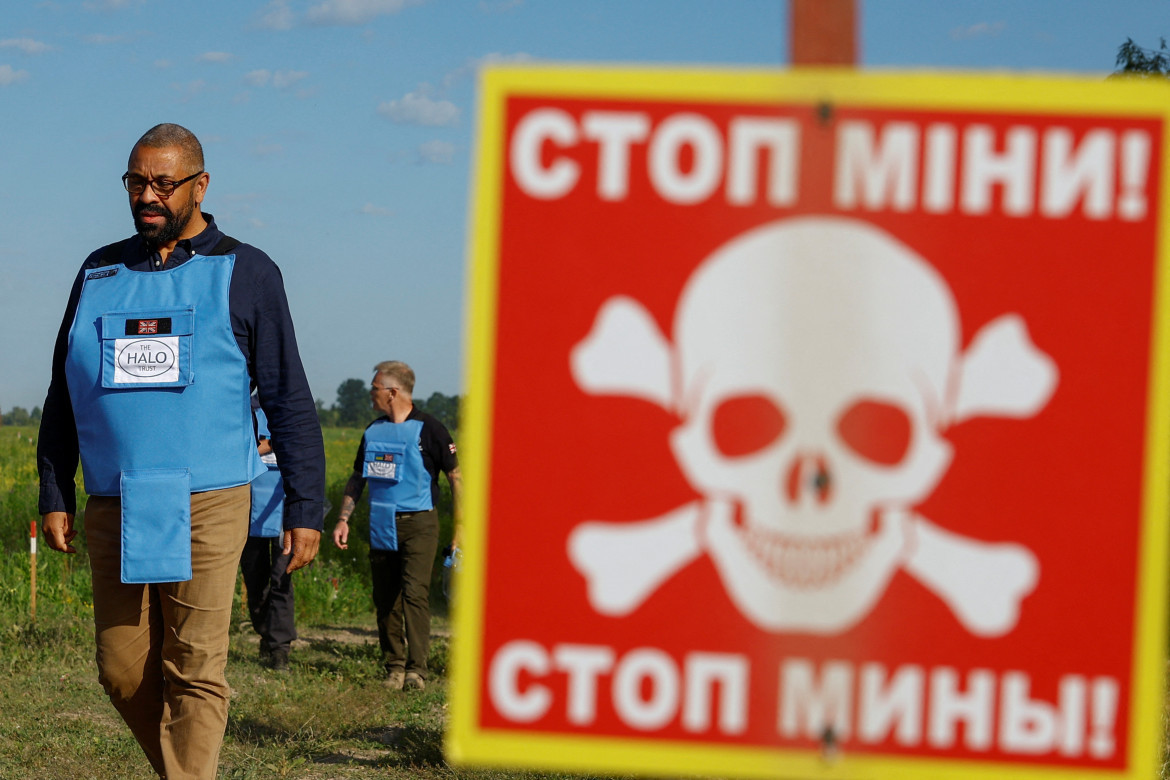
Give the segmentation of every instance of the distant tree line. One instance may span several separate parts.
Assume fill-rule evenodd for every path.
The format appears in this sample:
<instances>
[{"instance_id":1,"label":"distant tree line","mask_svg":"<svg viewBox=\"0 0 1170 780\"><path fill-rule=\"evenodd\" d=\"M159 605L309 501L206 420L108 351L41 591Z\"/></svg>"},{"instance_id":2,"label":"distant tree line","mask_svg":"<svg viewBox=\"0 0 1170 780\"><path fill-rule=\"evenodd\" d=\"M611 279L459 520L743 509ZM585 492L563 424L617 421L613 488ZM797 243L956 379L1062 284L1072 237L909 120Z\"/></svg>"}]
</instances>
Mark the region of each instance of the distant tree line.
<instances>
[{"instance_id":1,"label":"distant tree line","mask_svg":"<svg viewBox=\"0 0 1170 780\"><path fill-rule=\"evenodd\" d=\"M316 399L317 415L322 426L333 427L363 427L380 415L371 406L368 387L365 381L358 379L347 379L338 388L336 402L327 408L321 399ZM450 431L458 430L460 397L454 395L450 396L434 391L426 400L414 398L415 406L437 418ZM42 414L41 407L35 406L31 411L15 405L10 411L0 414L0 426L39 426Z\"/></svg>"},{"instance_id":2,"label":"distant tree line","mask_svg":"<svg viewBox=\"0 0 1170 780\"><path fill-rule=\"evenodd\" d=\"M6 413L0 414L0 425L7 426L22 426L39 425L42 414L40 406L34 406L31 412L22 407L16 406Z\"/></svg>"},{"instance_id":3,"label":"distant tree line","mask_svg":"<svg viewBox=\"0 0 1170 780\"><path fill-rule=\"evenodd\" d=\"M338 386L336 402L327 408L321 399L315 399L319 421L323 427L350 427L363 428L381 414L371 406L368 383L360 379L351 378L344 381ZM459 396L449 396L439 392L433 392L427 399L417 397L413 399L416 407L432 415L451 431L458 430L460 400Z\"/></svg>"}]
</instances>

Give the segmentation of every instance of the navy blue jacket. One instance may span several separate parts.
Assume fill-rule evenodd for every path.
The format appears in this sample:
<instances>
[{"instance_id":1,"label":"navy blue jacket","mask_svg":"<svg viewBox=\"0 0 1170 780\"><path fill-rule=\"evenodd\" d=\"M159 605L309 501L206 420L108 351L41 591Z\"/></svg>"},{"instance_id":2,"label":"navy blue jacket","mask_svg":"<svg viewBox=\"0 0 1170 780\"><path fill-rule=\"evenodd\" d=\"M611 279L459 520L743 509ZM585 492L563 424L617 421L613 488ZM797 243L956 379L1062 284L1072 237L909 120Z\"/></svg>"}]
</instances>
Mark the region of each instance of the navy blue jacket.
<instances>
[{"instance_id":1,"label":"navy blue jacket","mask_svg":"<svg viewBox=\"0 0 1170 780\"><path fill-rule=\"evenodd\" d=\"M285 488L284 527L322 530L325 483L325 462L322 438L314 401L301 362L279 268L263 251L245 243L230 251L237 256L229 289L230 317L235 338L247 362L252 384L257 390L268 421ZM119 254L107 260L105 246L89 255L75 279L54 350L51 381L42 412L37 454L40 479L39 512L76 512L75 479L79 458L77 435L64 369L68 336L75 314L85 273L102 264L122 263L134 271L161 270L160 257L136 235L119 247ZM208 227L195 237L179 242L164 265L170 269L189 260L195 254L208 255L224 236L209 213L202 214Z\"/></svg>"}]
</instances>

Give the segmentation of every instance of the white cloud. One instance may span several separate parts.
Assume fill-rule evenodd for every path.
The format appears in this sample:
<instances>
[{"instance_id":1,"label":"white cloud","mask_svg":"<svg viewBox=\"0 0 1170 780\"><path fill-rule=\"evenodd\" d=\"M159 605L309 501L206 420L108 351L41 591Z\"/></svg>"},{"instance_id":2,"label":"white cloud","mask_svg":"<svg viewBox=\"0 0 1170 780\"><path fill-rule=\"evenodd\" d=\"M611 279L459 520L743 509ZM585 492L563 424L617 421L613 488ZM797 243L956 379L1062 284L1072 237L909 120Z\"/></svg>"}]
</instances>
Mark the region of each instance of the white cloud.
<instances>
[{"instance_id":1,"label":"white cloud","mask_svg":"<svg viewBox=\"0 0 1170 780\"><path fill-rule=\"evenodd\" d=\"M155 68L162 69L166 69L172 67L173 63L167 59L157 59L152 63Z\"/></svg>"},{"instance_id":2,"label":"white cloud","mask_svg":"<svg viewBox=\"0 0 1170 780\"><path fill-rule=\"evenodd\" d=\"M28 79L28 71L13 69L9 64L0 65L0 87L8 86Z\"/></svg>"},{"instance_id":3,"label":"white cloud","mask_svg":"<svg viewBox=\"0 0 1170 780\"><path fill-rule=\"evenodd\" d=\"M455 144L437 139L433 139L420 145L418 149L420 159L426 162L438 164L450 164L453 160L456 150Z\"/></svg>"},{"instance_id":4,"label":"white cloud","mask_svg":"<svg viewBox=\"0 0 1170 780\"><path fill-rule=\"evenodd\" d=\"M271 72L266 69L259 69L248 72L244 77L244 81L251 86L258 87L263 87L267 85L271 77Z\"/></svg>"},{"instance_id":5,"label":"white cloud","mask_svg":"<svg viewBox=\"0 0 1170 780\"><path fill-rule=\"evenodd\" d=\"M49 51L54 48L43 42L27 38L16 38L0 40L0 48L14 48L27 55L38 55Z\"/></svg>"},{"instance_id":6,"label":"white cloud","mask_svg":"<svg viewBox=\"0 0 1170 780\"><path fill-rule=\"evenodd\" d=\"M362 26L379 17L396 14L411 6L422 5L430 0L319 0L302 12L295 9L290 5L290 0L271 0L255 17L255 25L260 28L274 30L289 30L296 26Z\"/></svg>"},{"instance_id":7,"label":"white cloud","mask_svg":"<svg viewBox=\"0 0 1170 780\"><path fill-rule=\"evenodd\" d=\"M305 14L306 23L318 26L361 26L380 16L397 14L407 7L422 4L426 0L325 0L311 7Z\"/></svg>"},{"instance_id":8,"label":"white cloud","mask_svg":"<svg viewBox=\"0 0 1170 780\"><path fill-rule=\"evenodd\" d=\"M267 69L257 69L246 73L243 80L250 86L258 88L263 88L270 85L278 89L285 90L310 76L307 71L284 70L271 71Z\"/></svg>"},{"instance_id":9,"label":"white cloud","mask_svg":"<svg viewBox=\"0 0 1170 780\"><path fill-rule=\"evenodd\" d=\"M278 143L258 143L253 146L251 151L254 156L259 157L265 157L282 154L284 150L282 145Z\"/></svg>"},{"instance_id":10,"label":"white cloud","mask_svg":"<svg viewBox=\"0 0 1170 780\"><path fill-rule=\"evenodd\" d=\"M982 22L965 27L960 27L952 29L950 35L953 40L960 40L981 37L996 37L1002 33L1006 27L1005 22L999 21L997 22Z\"/></svg>"},{"instance_id":11,"label":"white cloud","mask_svg":"<svg viewBox=\"0 0 1170 780\"><path fill-rule=\"evenodd\" d=\"M385 207L377 206L371 203L367 203L360 209L360 213L365 215L382 216L391 216L394 214L393 210Z\"/></svg>"},{"instance_id":12,"label":"white cloud","mask_svg":"<svg viewBox=\"0 0 1170 780\"><path fill-rule=\"evenodd\" d=\"M197 58L197 62L216 63L226 63L235 59L235 55L227 52L215 51L210 51L199 55Z\"/></svg>"},{"instance_id":13,"label":"white cloud","mask_svg":"<svg viewBox=\"0 0 1170 780\"><path fill-rule=\"evenodd\" d=\"M287 0L272 0L260 13L257 19L257 25L262 28L276 30L288 30L293 27L295 19L292 11L288 6Z\"/></svg>"},{"instance_id":14,"label":"white cloud","mask_svg":"<svg viewBox=\"0 0 1170 780\"><path fill-rule=\"evenodd\" d=\"M284 89L306 78L309 74L305 71L279 70L273 74L273 86L279 89Z\"/></svg>"},{"instance_id":15,"label":"white cloud","mask_svg":"<svg viewBox=\"0 0 1170 780\"><path fill-rule=\"evenodd\" d=\"M460 109L448 100L433 100L423 93L411 92L400 99L383 102L377 108L378 113L397 123L430 126L449 126L458 123Z\"/></svg>"}]
</instances>

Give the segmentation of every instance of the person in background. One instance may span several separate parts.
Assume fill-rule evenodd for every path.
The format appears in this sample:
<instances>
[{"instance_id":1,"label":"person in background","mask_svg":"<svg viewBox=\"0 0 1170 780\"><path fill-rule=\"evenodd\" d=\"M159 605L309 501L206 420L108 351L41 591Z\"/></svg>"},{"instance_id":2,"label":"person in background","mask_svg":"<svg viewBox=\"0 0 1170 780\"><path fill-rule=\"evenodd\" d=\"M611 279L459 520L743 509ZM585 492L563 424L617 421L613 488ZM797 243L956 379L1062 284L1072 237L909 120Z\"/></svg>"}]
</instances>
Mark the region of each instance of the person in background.
<instances>
[{"instance_id":1,"label":"person in background","mask_svg":"<svg viewBox=\"0 0 1170 780\"><path fill-rule=\"evenodd\" d=\"M300 359L280 270L263 251L224 235L201 207L209 185L201 144L192 132L176 124L160 124L147 131L132 147L123 181L137 233L88 255L74 282L56 342L38 444L42 532L50 549L75 554L75 475L80 458L88 498L84 526L91 570L98 678L158 775L169 780L214 779L226 724L230 691L225 677L232 604L240 555L248 533L251 480L267 471L258 454L250 405L250 393L256 388L269 421L286 496L283 517L290 572L311 563L319 548L325 480L324 449L314 401Z\"/></svg>"},{"instance_id":2,"label":"person in background","mask_svg":"<svg viewBox=\"0 0 1170 780\"><path fill-rule=\"evenodd\" d=\"M290 555L284 551L283 522L284 490L277 459L272 447L267 419L254 395L252 402L257 429L258 451L268 470L251 482L251 518L248 536L240 560L247 596L247 604L252 627L260 636L259 652L261 662L276 671L288 671L291 645L296 638L294 589L291 574L287 571Z\"/></svg>"},{"instance_id":3,"label":"person in background","mask_svg":"<svg viewBox=\"0 0 1170 780\"><path fill-rule=\"evenodd\" d=\"M439 492L438 473L443 471L451 487L455 514L454 546L458 547L461 522L461 479L453 439L441 422L413 406L414 371L401 361L385 361L375 366L370 394L373 406L384 414L366 428L355 457L353 472L347 483L332 539L338 548L347 549L349 530L348 521L368 481L370 488L370 561L379 640L389 688L425 689L430 632L429 585L439 537L437 506Z\"/></svg>"}]
</instances>

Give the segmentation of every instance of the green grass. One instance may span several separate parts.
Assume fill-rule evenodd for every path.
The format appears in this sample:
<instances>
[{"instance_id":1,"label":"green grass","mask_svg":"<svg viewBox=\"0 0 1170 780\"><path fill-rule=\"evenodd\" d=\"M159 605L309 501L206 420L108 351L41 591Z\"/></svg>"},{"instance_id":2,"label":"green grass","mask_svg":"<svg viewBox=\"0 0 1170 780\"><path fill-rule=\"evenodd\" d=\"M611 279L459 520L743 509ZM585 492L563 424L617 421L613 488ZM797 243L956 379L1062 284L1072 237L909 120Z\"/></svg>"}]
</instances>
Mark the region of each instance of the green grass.
<instances>
[{"instance_id":1,"label":"green grass","mask_svg":"<svg viewBox=\"0 0 1170 780\"><path fill-rule=\"evenodd\" d=\"M446 637L436 634L430 659L434 672L425 692L389 691L382 685L374 625L301 626L288 674L272 672L258 663L257 640L240 614L231 637L228 678L233 694L220 762L220 778L299 778L303 779L380 778L433 780L455 778L538 778L564 775L459 768L448 765L442 753L442 736L446 721ZM46 620L9 624L0 641L0 777L45 780L104 777L134 780L154 777L140 750L106 699L95 677L91 624L82 617L56 617Z\"/></svg>"},{"instance_id":2,"label":"green grass","mask_svg":"<svg viewBox=\"0 0 1170 780\"><path fill-rule=\"evenodd\" d=\"M349 551L336 550L330 536L361 431L326 428L327 486L332 507L317 561L294 575L299 639L294 647L289 675L271 672L258 663L258 641L247 620L240 587L237 592L227 675L233 694L218 776L235 780L385 778L395 780L485 780L565 778L571 775L453 767L442 756L442 737L447 715L447 609L436 581L432 586L433 630L428 689L421 693L392 692L382 687L366 554L367 508L363 501L352 518ZM30 618L28 530L36 515L35 428L0 427L0 780L153 779L144 756L102 692L94 663L92 593L83 533L76 541L79 553L69 557L40 548L37 563L36 620ZM443 544L451 538L450 490L443 479L444 495L440 508ZM1165 753L1159 779L1170 780L1170 753ZM1170 729L1170 701L1162 725Z\"/></svg>"},{"instance_id":3,"label":"green grass","mask_svg":"<svg viewBox=\"0 0 1170 780\"><path fill-rule=\"evenodd\" d=\"M294 575L299 639L293 647L291 674L274 673L258 663L258 640L247 621L242 585L237 589L227 676L233 693L218 777L240 780L279 778L314 780L357 778L477 779L567 777L537 773L457 768L448 765L441 751L446 720L447 656L446 606L439 587L440 566L436 565L432 601L435 613L430 676L426 692L392 692L383 687L370 590L366 540L368 510L362 501L352 519L348 551L337 550L330 537L361 430L325 430L328 497L332 505L317 561ZM36 520L35 428L0 427L0 758L0 777L27 780L74 780L99 777L135 780L155 777L140 750L99 686L94 660L92 594L82 514L77 517L77 555L62 555L38 546L35 621L30 613L29 521ZM450 489L444 480L440 514L442 544L451 538Z\"/></svg>"}]
</instances>

